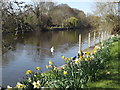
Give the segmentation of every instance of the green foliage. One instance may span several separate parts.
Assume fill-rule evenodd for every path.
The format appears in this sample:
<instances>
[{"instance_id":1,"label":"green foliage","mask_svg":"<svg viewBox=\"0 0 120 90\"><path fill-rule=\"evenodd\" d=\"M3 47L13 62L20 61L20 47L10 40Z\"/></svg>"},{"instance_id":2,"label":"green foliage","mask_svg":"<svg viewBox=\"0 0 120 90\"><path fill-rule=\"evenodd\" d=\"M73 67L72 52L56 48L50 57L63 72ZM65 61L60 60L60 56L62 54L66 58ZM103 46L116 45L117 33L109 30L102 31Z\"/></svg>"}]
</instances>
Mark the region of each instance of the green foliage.
<instances>
[{"instance_id":1,"label":"green foliage","mask_svg":"<svg viewBox=\"0 0 120 90\"><path fill-rule=\"evenodd\" d=\"M65 26L69 27L74 28L78 26L78 19L74 17L70 17L69 20L68 18L65 24Z\"/></svg>"}]
</instances>

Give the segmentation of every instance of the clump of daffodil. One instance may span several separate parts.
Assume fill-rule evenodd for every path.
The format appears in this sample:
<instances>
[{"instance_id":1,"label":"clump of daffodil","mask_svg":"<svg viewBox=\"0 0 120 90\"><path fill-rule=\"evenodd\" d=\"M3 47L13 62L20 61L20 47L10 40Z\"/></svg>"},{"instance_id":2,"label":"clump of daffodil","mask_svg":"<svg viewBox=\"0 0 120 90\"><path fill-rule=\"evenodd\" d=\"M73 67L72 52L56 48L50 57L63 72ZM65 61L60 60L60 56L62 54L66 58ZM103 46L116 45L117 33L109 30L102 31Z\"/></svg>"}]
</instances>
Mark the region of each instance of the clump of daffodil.
<instances>
[{"instance_id":1,"label":"clump of daffodil","mask_svg":"<svg viewBox=\"0 0 120 90\"><path fill-rule=\"evenodd\" d=\"M77 60L76 58L75 63L78 64L79 62L78 58Z\"/></svg>"},{"instance_id":2,"label":"clump of daffodil","mask_svg":"<svg viewBox=\"0 0 120 90\"><path fill-rule=\"evenodd\" d=\"M42 69L39 67L34 68L37 70L38 70Z\"/></svg>"},{"instance_id":3,"label":"clump of daffodil","mask_svg":"<svg viewBox=\"0 0 120 90\"><path fill-rule=\"evenodd\" d=\"M31 74L33 72L31 70L27 70L26 73L26 75Z\"/></svg>"},{"instance_id":4,"label":"clump of daffodil","mask_svg":"<svg viewBox=\"0 0 120 90\"><path fill-rule=\"evenodd\" d=\"M25 88L26 86L25 85L20 83L21 82L17 82L17 83L16 87L19 88Z\"/></svg>"},{"instance_id":5,"label":"clump of daffodil","mask_svg":"<svg viewBox=\"0 0 120 90\"><path fill-rule=\"evenodd\" d=\"M66 75L67 73L67 71L64 71L63 74Z\"/></svg>"},{"instance_id":6,"label":"clump of daffodil","mask_svg":"<svg viewBox=\"0 0 120 90\"><path fill-rule=\"evenodd\" d=\"M50 60L49 63L51 66L53 64L52 60Z\"/></svg>"},{"instance_id":7,"label":"clump of daffodil","mask_svg":"<svg viewBox=\"0 0 120 90\"><path fill-rule=\"evenodd\" d=\"M39 79L36 83L35 81L32 83L34 87L35 88L39 89L41 87Z\"/></svg>"}]
</instances>

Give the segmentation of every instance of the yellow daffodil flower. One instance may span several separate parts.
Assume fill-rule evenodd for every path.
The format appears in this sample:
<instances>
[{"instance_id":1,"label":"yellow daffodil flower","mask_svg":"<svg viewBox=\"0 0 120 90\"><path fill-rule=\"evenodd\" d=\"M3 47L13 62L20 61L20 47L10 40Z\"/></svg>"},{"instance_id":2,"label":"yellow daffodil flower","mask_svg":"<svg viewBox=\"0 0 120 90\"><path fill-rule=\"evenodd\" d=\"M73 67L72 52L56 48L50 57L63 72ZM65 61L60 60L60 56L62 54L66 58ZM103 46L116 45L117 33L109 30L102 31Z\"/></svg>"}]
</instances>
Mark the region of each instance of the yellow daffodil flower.
<instances>
[{"instance_id":1,"label":"yellow daffodil flower","mask_svg":"<svg viewBox=\"0 0 120 90\"><path fill-rule=\"evenodd\" d=\"M73 57L70 57L70 59L73 59Z\"/></svg>"},{"instance_id":2,"label":"yellow daffodil flower","mask_svg":"<svg viewBox=\"0 0 120 90\"><path fill-rule=\"evenodd\" d=\"M90 55L90 52L86 52L87 55Z\"/></svg>"},{"instance_id":3,"label":"yellow daffodil flower","mask_svg":"<svg viewBox=\"0 0 120 90\"><path fill-rule=\"evenodd\" d=\"M45 73L41 73L41 76L45 76Z\"/></svg>"},{"instance_id":4,"label":"yellow daffodil flower","mask_svg":"<svg viewBox=\"0 0 120 90\"><path fill-rule=\"evenodd\" d=\"M67 60L67 58L64 58L64 60Z\"/></svg>"},{"instance_id":5,"label":"yellow daffodil flower","mask_svg":"<svg viewBox=\"0 0 120 90\"><path fill-rule=\"evenodd\" d=\"M37 75L34 75L34 77L37 77Z\"/></svg>"},{"instance_id":6,"label":"yellow daffodil flower","mask_svg":"<svg viewBox=\"0 0 120 90\"><path fill-rule=\"evenodd\" d=\"M90 58L90 57L88 57L87 59L89 62Z\"/></svg>"},{"instance_id":7,"label":"yellow daffodil flower","mask_svg":"<svg viewBox=\"0 0 120 90\"><path fill-rule=\"evenodd\" d=\"M53 70L57 70L57 66L56 68L55 65Z\"/></svg>"},{"instance_id":8,"label":"yellow daffodil flower","mask_svg":"<svg viewBox=\"0 0 120 90\"><path fill-rule=\"evenodd\" d=\"M93 50L94 54L98 51L94 50L94 52Z\"/></svg>"},{"instance_id":9,"label":"yellow daffodil flower","mask_svg":"<svg viewBox=\"0 0 120 90\"><path fill-rule=\"evenodd\" d=\"M7 90L12 90L12 87L8 85L7 86Z\"/></svg>"},{"instance_id":10,"label":"yellow daffodil flower","mask_svg":"<svg viewBox=\"0 0 120 90\"><path fill-rule=\"evenodd\" d=\"M67 58L67 60L72 60L69 58Z\"/></svg>"},{"instance_id":11,"label":"yellow daffodil flower","mask_svg":"<svg viewBox=\"0 0 120 90\"><path fill-rule=\"evenodd\" d=\"M66 75L67 73L67 71L64 71L63 74Z\"/></svg>"},{"instance_id":12,"label":"yellow daffodil flower","mask_svg":"<svg viewBox=\"0 0 120 90\"><path fill-rule=\"evenodd\" d=\"M35 81L33 82L34 88L35 88L39 89L41 85L40 86L40 82L39 79L36 83Z\"/></svg>"},{"instance_id":13,"label":"yellow daffodil flower","mask_svg":"<svg viewBox=\"0 0 120 90\"><path fill-rule=\"evenodd\" d=\"M25 85L18 82L17 83L16 87L19 88L25 88L26 86Z\"/></svg>"},{"instance_id":14,"label":"yellow daffodil flower","mask_svg":"<svg viewBox=\"0 0 120 90\"><path fill-rule=\"evenodd\" d=\"M78 64L79 62L78 58L76 61L75 59L75 63Z\"/></svg>"},{"instance_id":15,"label":"yellow daffodil flower","mask_svg":"<svg viewBox=\"0 0 120 90\"><path fill-rule=\"evenodd\" d=\"M65 59L65 57L63 56L60 58Z\"/></svg>"},{"instance_id":16,"label":"yellow daffodil flower","mask_svg":"<svg viewBox=\"0 0 120 90\"><path fill-rule=\"evenodd\" d=\"M49 67L47 64L46 66L47 70Z\"/></svg>"},{"instance_id":17,"label":"yellow daffodil flower","mask_svg":"<svg viewBox=\"0 0 120 90\"><path fill-rule=\"evenodd\" d=\"M47 70L48 68L52 68L52 65L48 65L50 66L46 65Z\"/></svg>"},{"instance_id":18,"label":"yellow daffodil flower","mask_svg":"<svg viewBox=\"0 0 120 90\"><path fill-rule=\"evenodd\" d=\"M31 78L27 78L29 79L26 81L31 82L32 81Z\"/></svg>"},{"instance_id":19,"label":"yellow daffodil flower","mask_svg":"<svg viewBox=\"0 0 120 90\"><path fill-rule=\"evenodd\" d=\"M83 61L84 61L84 60L83 56L80 56L80 60Z\"/></svg>"},{"instance_id":20,"label":"yellow daffodil flower","mask_svg":"<svg viewBox=\"0 0 120 90\"><path fill-rule=\"evenodd\" d=\"M26 73L26 75L31 74L33 72L31 70L27 70Z\"/></svg>"},{"instance_id":21,"label":"yellow daffodil flower","mask_svg":"<svg viewBox=\"0 0 120 90\"><path fill-rule=\"evenodd\" d=\"M51 59L49 62L49 64L51 64L52 66L53 63Z\"/></svg>"},{"instance_id":22,"label":"yellow daffodil flower","mask_svg":"<svg viewBox=\"0 0 120 90\"><path fill-rule=\"evenodd\" d=\"M38 70L42 69L39 67L34 68L37 70Z\"/></svg>"}]
</instances>

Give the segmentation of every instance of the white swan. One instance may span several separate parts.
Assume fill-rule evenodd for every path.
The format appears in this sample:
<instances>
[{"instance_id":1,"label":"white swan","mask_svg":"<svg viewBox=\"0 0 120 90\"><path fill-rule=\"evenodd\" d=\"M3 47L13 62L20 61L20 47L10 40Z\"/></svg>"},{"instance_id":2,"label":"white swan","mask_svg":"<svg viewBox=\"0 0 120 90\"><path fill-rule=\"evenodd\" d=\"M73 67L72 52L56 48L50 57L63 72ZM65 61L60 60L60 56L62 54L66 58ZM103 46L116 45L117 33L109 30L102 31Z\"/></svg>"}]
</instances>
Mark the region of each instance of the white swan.
<instances>
[{"instance_id":1,"label":"white swan","mask_svg":"<svg viewBox=\"0 0 120 90\"><path fill-rule=\"evenodd\" d=\"M54 51L54 47L52 45L51 50L52 54Z\"/></svg>"}]
</instances>

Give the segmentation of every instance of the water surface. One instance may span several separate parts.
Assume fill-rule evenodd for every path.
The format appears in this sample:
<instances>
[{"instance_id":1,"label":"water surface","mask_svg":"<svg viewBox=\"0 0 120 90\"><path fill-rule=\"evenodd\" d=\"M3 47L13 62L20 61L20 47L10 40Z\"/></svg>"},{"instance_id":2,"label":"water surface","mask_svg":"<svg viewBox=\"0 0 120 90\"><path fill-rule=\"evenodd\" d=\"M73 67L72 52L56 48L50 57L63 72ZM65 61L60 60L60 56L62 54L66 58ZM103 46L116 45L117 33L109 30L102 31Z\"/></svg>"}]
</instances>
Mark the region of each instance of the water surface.
<instances>
[{"instance_id":1,"label":"water surface","mask_svg":"<svg viewBox=\"0 0 120 90\"><path fill-rule=\"evenodd\" d=\"M54 31L39 33L27 33L21 36L21 35L16 36L14 35L9 34L7 35L3 35L3 40L9 45L9 49L5 50L4 54L3 55L3 62L2 66L3 74L3 81L2 83L5 88L6 85L15 86L16 82L17 82L22 79L25 75L26 70L30 69L31 70L35 71L35 67L39 66L40 67L41 67L43 72L47 71L48 70L44 67L49 64L48 63L49 60L53 60L54 63L58 66L64 65L65 61L61 59L62 54L63 55L66 57L72 57L76 55L77 55L78 49L78 37L80 32L82 35L82 49L83 49L87 48L88 32L90 30L71 30L69 31ZM50 52L50 48L53 46L54 46L55 52L53 53Z\"/></svg>"}]
</instances>

